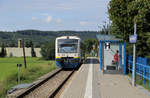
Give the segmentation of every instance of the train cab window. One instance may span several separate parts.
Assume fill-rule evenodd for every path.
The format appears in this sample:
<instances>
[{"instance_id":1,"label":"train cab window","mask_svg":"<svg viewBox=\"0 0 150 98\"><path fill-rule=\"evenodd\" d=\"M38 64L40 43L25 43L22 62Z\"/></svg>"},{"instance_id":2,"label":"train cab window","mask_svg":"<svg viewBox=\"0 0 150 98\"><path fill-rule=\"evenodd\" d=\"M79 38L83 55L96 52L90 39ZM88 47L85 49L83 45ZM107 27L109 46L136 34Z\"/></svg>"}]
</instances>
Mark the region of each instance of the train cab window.
<instances>
[{"instance_id":1,"label":"train cab window","mask_svg":"<svg viewBox=\"0 0 150 98\"><path fill-rule=\"evenodd\" d=\"M76 53L78 48L78 40L76 39L59 39L58 42L58 53Z\"/></svg>"}]
</instances>

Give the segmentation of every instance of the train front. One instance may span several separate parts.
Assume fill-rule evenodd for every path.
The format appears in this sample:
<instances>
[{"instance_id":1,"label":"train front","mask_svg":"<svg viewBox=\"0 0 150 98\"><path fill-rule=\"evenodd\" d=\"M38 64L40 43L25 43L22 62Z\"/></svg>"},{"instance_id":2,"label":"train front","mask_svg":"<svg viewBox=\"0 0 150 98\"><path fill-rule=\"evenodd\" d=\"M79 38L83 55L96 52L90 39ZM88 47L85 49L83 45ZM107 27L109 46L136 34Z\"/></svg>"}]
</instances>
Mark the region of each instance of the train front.
<instances>
[{"instance_id":1,"label":"train front","mask_svg":"<svg viewBox=\"0 0 150 98\"><path fill-rule=\"evenodd\" d=\"M80 38L73 36L63 36L65 37L60 37L56 39L56 47L55 45L56 49L55 47L56 51L55 49L56 57L56 65L61 68L75 68L79 66L81 60L80 59Z\"/></svg>"}]
</instances>

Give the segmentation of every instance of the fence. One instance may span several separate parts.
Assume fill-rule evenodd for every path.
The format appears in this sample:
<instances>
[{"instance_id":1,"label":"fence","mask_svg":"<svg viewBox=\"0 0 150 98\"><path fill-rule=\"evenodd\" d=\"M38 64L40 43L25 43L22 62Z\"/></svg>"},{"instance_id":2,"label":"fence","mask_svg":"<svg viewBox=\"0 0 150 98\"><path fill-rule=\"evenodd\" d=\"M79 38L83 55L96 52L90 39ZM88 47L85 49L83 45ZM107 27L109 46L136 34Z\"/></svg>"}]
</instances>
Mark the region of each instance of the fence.
<instances>
[{"instance_id":1,"label":"fence","mask_svg":"<svg viewBox=\"0 0 150 98\"><path fill-rule=\"evenodd\" d=\"M147 62L148 62L148 59L147 58L137 57L136 60L136 76L137 74L139 78L139 82L142 78L143 80L143 84L145 84L145 80L148 80L149 82L149 89L150 87L150 67ZM128 67L129 73L132 72L133 64L133 57L132 56L128 56Z\"/></svg>"},{"instance_id":2,"label":"fence","mask_svg":"<svg viewBox=\"0 0 150 98\"><path fill-rule=\"evenodd\" d=\"M22 57L23 56L23 52L22 48L12 47L6 47L7 58L8 57ZM36 51L36 56L39 57L41 57L40 50L41 52L41 48L34 48L35 53ZM26 56L31 56L31 48L25 48L25 49L26 54L25 52ZM0 50L1 52L1 48L0 46Z\"/></svg>"}]
</instances>

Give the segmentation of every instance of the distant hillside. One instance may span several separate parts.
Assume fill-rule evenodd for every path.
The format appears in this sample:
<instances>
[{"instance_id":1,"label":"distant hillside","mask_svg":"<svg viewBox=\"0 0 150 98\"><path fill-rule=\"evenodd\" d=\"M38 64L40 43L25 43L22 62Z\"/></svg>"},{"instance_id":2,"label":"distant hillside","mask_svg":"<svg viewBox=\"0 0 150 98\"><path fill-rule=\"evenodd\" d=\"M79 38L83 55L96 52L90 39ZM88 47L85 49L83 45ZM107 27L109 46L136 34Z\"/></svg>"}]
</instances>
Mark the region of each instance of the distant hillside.
<instances>
[{"instance_id":1,"label":"distant hillside","mask_svg":"<svg viewBox=\"0 0 150 98\"><path fill-rule=\"evenodd\" d=\"M84 40L87 39L92 38L96 38L96 34L98 34L98 32L94 31L46 31L30 30L22 30L24 31L8 32L4 32L0 31L0 44L5 43L6 46L12 47L17 46L17 40L21 38L21 39L23 38L25 39L25 43L27 43L31 41L34 43L35 47L39 47L43 44L47 42L55 40L55 38L59 36L70 35L74 35L78 36Z\"/></svg>"}]
</instances>

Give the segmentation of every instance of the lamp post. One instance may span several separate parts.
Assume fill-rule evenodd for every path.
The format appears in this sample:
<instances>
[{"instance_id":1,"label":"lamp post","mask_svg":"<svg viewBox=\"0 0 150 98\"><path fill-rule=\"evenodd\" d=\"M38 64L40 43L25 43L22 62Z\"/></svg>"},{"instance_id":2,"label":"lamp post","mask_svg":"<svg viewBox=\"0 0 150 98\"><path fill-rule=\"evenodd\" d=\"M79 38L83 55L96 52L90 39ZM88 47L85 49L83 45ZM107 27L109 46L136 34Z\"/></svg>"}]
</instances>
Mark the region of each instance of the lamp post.
<instances>
[{"instance_id":1,"label":"lamp post","mask_svg":"<svg viewBox=\"0 0 150 98\"><path fill-rule=\"evenodd\" d=\"M136 43L134 43L133 46L133 62L132 75L132 85L135 86L136 84ZM136 27L137 24L135 22L134 27L134 36L137 36L136 33L137 28Z\"/></svg>"}]
</instances>

